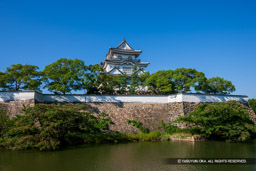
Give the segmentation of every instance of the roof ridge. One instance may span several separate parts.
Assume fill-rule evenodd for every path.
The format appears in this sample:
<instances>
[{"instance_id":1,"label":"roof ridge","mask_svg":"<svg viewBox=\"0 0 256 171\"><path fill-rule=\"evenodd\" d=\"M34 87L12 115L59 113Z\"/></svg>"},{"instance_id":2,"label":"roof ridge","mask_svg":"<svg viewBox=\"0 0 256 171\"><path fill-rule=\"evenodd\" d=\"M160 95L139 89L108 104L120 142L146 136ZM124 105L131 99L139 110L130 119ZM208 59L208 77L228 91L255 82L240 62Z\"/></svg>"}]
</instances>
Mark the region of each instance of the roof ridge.
<instances>
[{"instance_id":1,"label":"roof ridge","mask_svg":"<svg viewBox=\"0 0 256 171\"><path fill-rule=\"evenodd\" d=\"M124 72L120 71L116 66L109 71L106 73L109 73L115 69L117 69L122 75L123 73Z\"/></svg>"},{"instance_id":2,"label":"roof ridge","mask_svg":"<svg viewBox=\"0 0 256 171\"><path fill-rule=\"evenodd\" d=\"M125 36L123 40L116 48L120 49L120 46L125 43L128 45L131 50L134 50L127 42L125 38Z\"/></svg>"}]
</instances>

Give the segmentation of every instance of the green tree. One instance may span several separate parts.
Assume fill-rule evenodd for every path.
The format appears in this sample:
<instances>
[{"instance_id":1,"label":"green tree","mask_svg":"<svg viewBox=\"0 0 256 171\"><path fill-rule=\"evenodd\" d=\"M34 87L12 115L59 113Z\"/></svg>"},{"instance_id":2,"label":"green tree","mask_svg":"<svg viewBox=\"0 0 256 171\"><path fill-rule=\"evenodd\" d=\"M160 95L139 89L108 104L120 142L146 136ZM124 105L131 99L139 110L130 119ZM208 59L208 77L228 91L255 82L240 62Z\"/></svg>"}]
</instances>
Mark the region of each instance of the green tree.
<instances>
[{"instance_id":1,"label":"green tree","mask_svg":"<svg viewBox=\"0 0 256 171\"><path fill-rule=\"evenodd\" d=\"M249 99L248 101L250 105L250 106L254 112L255 114L256 112L256 99Z\"/></svg>"},{"instance_id":2,"label":"green tree","mask_svg":"<svg viewBox=\"0 0 256 171\"><path fill-rule=\"evenodd\" d=\"M140 86L140 79L138 73L137 67L135 65L132 70L131 81L129 88L129 92L132 94L136 94L139 86Z\"/></svg>"},{"instance_id":3,"label":"green tree","mask_svg":"<svg viewBox=\"0 0 256 171\"><path fill-rule=\"evenodd\" d=\"M206 81L204 86L202 90L206 93L215 94L229 94L234 91L235 91L235 87L232 83L231 81L224 80L223 78L217 77L213 77L211 78Z\"/></svg>"},{"instance_id":4,"label":"green tree","mask_svg":"<svg viewBox=\"0 0 256 171\"><path fill-rule=\"evenodd\" d=\"M201 90L203 85L206 80L204 73L200 72L196 71L198 70L187 68L179 68L175 70L174 69L172 76L173 81L177 90L179 91L186 92L191 91L191 87L194 87L196 91L197 90Z\"/></svg>"},{"instance_id":5,"label":"green tree","mask_svg":"<svg viewBox=\"0 0 256 171\"><path fill-rule=\"evenodd\" d=\"M139 82L138 93L141 94L147 94L148 92L148 87L146 85L146 80L150 75L150 73L148 72L143 72L139 74Z\"/></svg>"},{"instance_id":6,"label":"green tree","mask_svg":"<svg viewBox=\"0 0 256 171\"><path fill-rule=\"evenodd\" d=\"M225 102L205 104L201 104L192 112L185 116L180 117L176 122L184 123L188 124L192 128L190 128L193 132L198 133L205 136L206 138L210 139L225 140L230 142L234 142L245 141L250 139L255 136L256 132L256 127L248 111L248 107L244 106L241 102L229 101L230 102Z\"/></svg>"},{"instance_id":7,"label":"green tree","mask_svg":"<svg viewBox=\"0 0 256 171\"><path fill-rule=\"evenodd\" d=\"M101 72L99 75L97 82L97 86L99 90L100 93L103 94L113 94L115 90L114 90L117 84L116 79L115 81L115 76L105 74L104 72Z\"/></svg>"},{"instance_id":8,"label":"green tree","mask_svg":"<svg viewBox=\"0 0 256 171\"><path fill-rule=\"evenodd\" d=\"M2 72L0 72L0 87L2 90L6 90L7 88L7 84L6 86L7 83L6 74Z\"/></svg>"},{"instance_id":9,"label":"green tree","mask_svg":"<svg viewBox=\"0 0 256 171\"><path fill-rule=\"evenodd\" d=\"M5 136L13 122L12 121L9 117L8 113L2 109L0 109L0 139L5 137Z\"/></svg>"},{"instance_id":10,"label":"green tree","mask_svg":"<svg viewBox=\"0 0 256 171\"><path fill-rule=\"evenodd\" d=\"M115 79L116 79L117 87L118 91L120 94L124 94L127 90L128 80L128 76L125 74L118 74Z\"/></svg>"},{"instance_id":11,"label":"green tree","mask_svg":"<svg viewBox=\"0 0 256 171\"><path fill-rule=\"evenodd\" d=\"M172 76L173 72L172 70L162 70L153 74L146 78L146 84L148 87L149 91L150 91L154 94L168 94L173 93L175 92L175 88L174 83L172 80Z\"/></svg>"},{"instance_id":12,"label":"green tree","mask_svg":"<svg viewBox=\"0 0 256 171\"><path fill-rule=\"evenodd\" d=\"M39 90L39 88L41 84L40 78L41 74L42 73L37 70L40 68L34 65L30 65L14 64L16 65L11 65L11 67L8 67L5 73L0 73L0 84L1 88L11 90Z\"/></svg>"},{"instance_id":13,"label":"green tree","mask_svg":"<svg viewBox=\"0 0 256 171\"><path fill-rule=\"evenodd\" d=\"M150 75L150 73L148 72L144 72L139 75L140 82L142 86L145 86L146 80Z\"/></svg>"},{"instance_id":14,"label":"green tree","mask_svg":"<svg viewBox=\"0 0 256 171\"><path fill-rule=\"evenodd\" d=\"M72 145L96 142L106 139L107 140L108 131L108 126L111 122L110 118L108 118L106 114L102 113L97 116L98 117L94 116L90 113L84 111L88 108L86 106L79 104L73 104L57 105L53 104L49 105L40 105L38 104L34 107L24 109L24 115L19 115L12 119L12 124L8 126L4 125L0 125L0 131L4 131L4 137L2 140L0 137L0 146L4 148L20 149L21 150L30 149L49 150L53 150L58 149L67 145ZM0 124L7 119L0 116ZM6 127L8 128L6 132Z\"/></svg>"},{"instance_id":15,"label":"green tree","mask_svg":"<svg viewBox=\"0 0 256 171\"><path fill-rule=\"evenodd\" d=\"M47 87L49 91L56 93L61 93L65 94L70 92L73 90L81 90L83 87L82 77L83 77L86 70L86 65L85 67L83 60L62 58L49 65L47 65L43 71L43 79L45 83L45 87Z\"/></svg>"},{"instance_id":16,"label":"green tree","mask_svg":"<svg viewBox=\"0 0 256 171\"><path fill-rule=\"evenodd\" d=\"M99 86L100 84L98 78L99 80L99 75L102 71L101 67L97 64L93 65L91 65L87 66L85 71L84 76L82 79L84 89L88 90L87 91L87 94L98 94L99 92Z\"/></svg>"}]
</instances>

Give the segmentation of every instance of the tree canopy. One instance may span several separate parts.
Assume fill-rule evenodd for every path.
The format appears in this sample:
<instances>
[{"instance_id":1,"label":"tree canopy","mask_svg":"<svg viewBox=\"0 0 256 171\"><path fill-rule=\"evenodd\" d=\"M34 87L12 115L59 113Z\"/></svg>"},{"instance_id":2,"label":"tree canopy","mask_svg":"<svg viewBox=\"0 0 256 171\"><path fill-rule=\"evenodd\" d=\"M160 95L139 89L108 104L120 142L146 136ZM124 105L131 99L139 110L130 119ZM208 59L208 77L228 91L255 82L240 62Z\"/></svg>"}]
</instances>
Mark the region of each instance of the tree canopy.
<instances>
[{"instance_id":1,"label":"tree canopy","mask_svg":"<svg viewBox=\"0 0 256 171\"><path fill-rule=\"evenodd\" d=\"M118 74L116 77L117 89L119 94L123 94L127 91L128 79L128 75L127 77L126 73L124 74Z\"/></svg>"},{"instance_id":2,"label":"tree canopy","mask_svg":"<svg viewBox=\"0 0 256 171\"><path fill-rule=\"evenodd\" d=\"M206 80L205 85L202 90L207 93L214 94L229 94L234 91L235 91L235 87L232 83L231 81L225 80L223 78L217 77L213 77L211 78Z\"/></svg>"},{"instance_id":3,"label":"tree canopy","mask_svg":"<svg viewBox=\"0 0 256 171\"><path fill-rule=\"evenodd\" d=\"M201 92L213 94L229 94L235 90L235 87L232 82L219 77L213 77L209 79L206 78L204 73L190 68L178 68L174 70L161 70L150 75L149 72L140 72L135 65L130 76L125 73L117 75L107 75L98 64L86 66L82 60L62 58L46 66L42 72L38 72L39 68L34 65L25 65L17 64L7 68L6 72L0 72L0 88L3 90L40 90L40 86L43 82L43 87L56 94L63 94L70 93L73 91L84 90L88 94L170 94L180 92Z\"/></svg>"},{"instance_id":4,"label":"tree canopy","mask_svg":"<svg viewBox=\"0 0 256 171\"><path fill-rule=\"evenodd\" d=\"M83 89L85 89L87 90L87 94L98 94L99 92L99 84L100 86L99 79L99 75L102 71L101 67L97 64L93 65L85 66L85 72L83 78L82 76Z\"/></svg>"},{"instance_id":5,"label":"tree canopy","mask_svg":"<svg viewBox=\"0 0 256 171\"><path fill-rule=\"evenodd\" d=\"M199 134L203 135L207 138L210 139L225 140L230 142L245 141L249 140L256 135L256 128L254 123L248 111L248 108L239 102L233 101L227 102L214 103L206 104L201 104L192 112L185 116L180 117L177 122L185 123L190 125L192 131Z\"/></svg>"},{"instance_id":6,"label":"tree canopy","mask_svg":"<svg viewBox=\"0 0 256 171\"><path fill-rule=\"evenodd\" d=\"M115 90L114 90L117 84L115 78L115 76L105 74L104 72L101 72L99 75L97 83L98 83L99 92L102 94L113 94Z\"/></svg>"},{"instance_id":7,"label":"tree canopy","mask_svg":"<svg viewBox=\"0 0 256 171\"><path fill-rule=\"evenodd\" d=\"M40 68L34 65L30 65L14 64L15 65L11 65L11 67L8 67L5 73L0 72L0 84L1 88L9 90L39 90L39 87L41 84L40 78L41 74L42 73L37 70Z\"/></svg>"},{"instance_id":8,"label":"tree canopy","mask_svg":"<svg viewBox=\"0 0 256 171\"><path fill-rule=\"evenodd\" d=\"M248 101L250 105L250 106L255 113L256 113L256 99L249 99Z\"/></svg>"},{"instance_id":9,"label":"tree canopy","mask_svg":"<svg viewBox=\"0 0 256 171\"><path fill-rule=\"evenodd\" d=\"M7 87L6 83L7 85L7 81L5 77L7 76L5 76L6 74L2 72L0 72L0 88L2 88L2 90L5 90Z\"/></svg>"},{"instance_id":10,"label":"tree canopy","mask_svg":"<svg viewBox=\"0 0 256 171\"><path fill-rule=\"evenodd\" d=\"M195 69L185 68L179 68L175 70L174 69L172 76L173 81L177 90L179 91L186 92L191 91L191 87L194 87L196 91L197 90L200 90L203 82L206 81L206 78L204 74L205 73L199 72Z\"/></svg>"},{"instance_id":11,"label":"tree canopy","mask_svg":"<svg viewBox=\"0 0 256 171\"><path fill-rule=\"evenodd\" d=\"M162 71L157 71L157 72L151 75L147 78L146 79L146 85L147 85L149 90L152 91L153 94L170 94L175 92L174 82L172 81L172 77L173 71L169 70L160 70Z\"/></svg>"},{"instance_id":12,"label":"tree canopy","mask_svg":"<svg viewBox=\"0 0 256 171\"><path fill-rule=\"evenodd\" d=\"M43 71L43 79L45 83L45 87L47 87L49 91L51 91L55 93L60 93L65 94L70 92L73 90L81 90L82 86L82 84L81 80L84 75L84 73L86 69L83 61L78 59L70 59L62 58L49 65L47 65Z\"/></svg>"},{"instance_id":13,"label":"tree canopy","mask_svg":"<svg viewBox=\"0 0 256 171\"><path fill-rule=\"evenodd\" d=\"M202 89L203 85L203 84L206 80L205 74L194 69L179 68L175 70L166 70L158 71L147 78L146 83L149 87L150 90L155 94L169 94L174 93L179 91L184 92L192 91L191 90L192 86L197 91Z\"/></svg>"},{"instance_id":14,"label":"tree canopy","mask_svg":"<svg viewBox=\"0 0 256 171\"><path fill-rule=\"evenodd\" d=\"M131 79L130 87L129 88L129 92L132 94L136 94L139 86L140 86L140 81L137 68L135 65L132 70Z\"/></svg>"}]
</instances>

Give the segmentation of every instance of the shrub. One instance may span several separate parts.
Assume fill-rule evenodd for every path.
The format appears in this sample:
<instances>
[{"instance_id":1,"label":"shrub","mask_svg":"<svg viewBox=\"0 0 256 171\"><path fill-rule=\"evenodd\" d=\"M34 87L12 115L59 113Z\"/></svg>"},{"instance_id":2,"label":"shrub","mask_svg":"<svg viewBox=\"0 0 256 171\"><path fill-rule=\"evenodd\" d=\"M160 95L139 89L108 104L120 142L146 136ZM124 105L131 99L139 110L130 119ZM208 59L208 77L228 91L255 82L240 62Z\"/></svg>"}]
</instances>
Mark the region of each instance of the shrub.
<instances>
[{"instance_id":1,"label":"shrub","mask_svg":"<svg viewBox=\"0 0 256 171\"><path fill-rule=\"evenodd\" d=\"M127 139L131 141L135 140L140 141L157 141L161 139L161 133L156 131L151 131L153 132L146 133L126 134Z\"/></svg>"},{"instance_id":2,"label":"shrub","mask_svg":"<svg viewBox=\"0 0 256 171\"><path fill-rule=\"evenodd\" d=\"M139 129L141 131L139 132L145 133L149 133L149 132L148 128L143 127L142 123L139 121L132 120L128 120L127 123L130 124L135 127Z\"/></svg>"},{"instance_id":3,"label":"shrub","mask_svg":"<svg viewBox=\"0 0 256 171\"><path fill-rule=\"evenodd\" d=\"M176 126L172 125L172 123L169 123L168 126L165 127L165 132L170 134L179 133L177 132L182 132L182 129Z\"/></svg>"},{"instance_id":4,"label":"shrub","mask_svg":"<svg viewBox=\"0 0 256 171\"><path fill-rule=\"evenodd\" d=\"M12 122L9 117L7 113L2 109L0 109L0 138L3 138L8 130L8 129L12 123Z\"/></svg>"},{"instance_id":5,"label":"shrub","mask_svg":"<svg viewBox=\"0 0 256 171\"><path fill-rule=\"evenodd\" d=\"M250 115L248 112L248 108L239 102L233 101L216 103L206 104L201 104L196 107L195 111L185 116L179 118L176 122L184 122L190 125L193 131L205 136L205 137L210 139L225 140L229 142L239 142L248 140L252 138L256 133L256 129L255 125L250 117Z\"/></svg>"},{"instance_id":6,"label":"shrub","mask_svg":"<svg viewBox=\"0 0 256 171\"><path fill-rule=\"evenodd\" d=\"M249 99L248 101L250 105L250 106L254 112L255 114L256 112L256 99Z\"/></svg>"},{"instance_id":7,"label":"shrub","mask_svg":"<svg viewBox=\"0 0 256 171\"><path fill-rule=\"evenodd\" d=\"M104 112L97 117L92 115L91 113L85 112L86 106L82 105L75 104L57 105L53 104L51 105L37 105L34 107L24 109L24 115L19 115L12 119L12 125L8 128L9 130L5 133L5 137L1 141L1 146L5 148L22 149L20 150L27 149L52 150L58 149L67 145L73 145L87 143L106 141L115 139L113 137L118 134L111 135L107 132L108 128L108 124L112 122L111 121Z\"/></svg>"}]
</instances>

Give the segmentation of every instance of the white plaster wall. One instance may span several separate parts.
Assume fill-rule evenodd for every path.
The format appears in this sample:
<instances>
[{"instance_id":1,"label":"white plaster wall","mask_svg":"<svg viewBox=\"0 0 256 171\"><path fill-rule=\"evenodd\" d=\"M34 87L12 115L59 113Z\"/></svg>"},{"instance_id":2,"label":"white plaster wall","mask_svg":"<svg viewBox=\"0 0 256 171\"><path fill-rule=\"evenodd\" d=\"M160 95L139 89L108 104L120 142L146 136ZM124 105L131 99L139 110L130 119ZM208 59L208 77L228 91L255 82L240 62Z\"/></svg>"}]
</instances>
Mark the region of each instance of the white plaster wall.
<instances>
[{"instance_id":1,"label":"white plaster wall","mask_svg":"<svg viewBox=\"0 0 256 171\"><path fill-rule=\"evenodd\" d=\"M50 95L47 94L43 95L43 97L36 99L38 102L46 103L57 102L62 102L62 103L66 102L77 103L82 102L86 102L85 97L84 95Z\"/></svg>"},{"instance_id":2,"label":"white plaster wall","mask_svg":"<svg viewBox=\"0 0 256 171\"><path fill-rule=\"evenodd\" d=\"M29 100L33 100L35 95L35 92L33 91L25 91L21 92L17 91L18 92L0 92L0 100L1 102L16 101Z\"/></svg>"},{"instance_id":3,"label":"white plaster wall","mask_svg":"<svg viewBox=\"0 0 256 171\"><path fill-rule=\"evenodd\" d=\"M116 96L112 95L104 96L99 96L91 95L93 96L88 95L87 97L86 95L86 102L108 102L131 103L168 103L168 96L145 96L141 95L137 96Z\"/></svg>"},{"instance_id":4,"label":"white plaster wall","mask_svg":"<svg viewBox=\"0 0 256 171\"><path fill-rule=\"evenodd\" d=\"M110 74L121 74L121 72L116 69L115 69L111 71Z\"/></svg>"},{"instance_id":5,"label":"white plaster wall","mask_svg":"<svg viewBox=\"0 0 256 171\"><path fill-rule=\"evenodd\" d=\"M120 49L131 49L126 43L122 45L121 44Z\"/></svg>"},{"instance_id":6,"label":"white plaster wall","mask_svg":"<svg viewBox=\"0 0 256 171\"><path fill-rule=\"evenodd\" d=\"M109 72L113 67L113 66L108 64L106 67L106 71Z\"/></svg>"},{"instance_id":7,"label":"white plaster wall","mask_svg":"<svg viewBox=\"0 0 256 171\"><path fill-rule=\"evenodd\" d=\"M122 56L122 59L128 59L129 56L131 56L134 61L135 57L134 55L123 55L119 54L115 54L114 53L113 58L116 59L119 57L117 56Z\"/></svg>"},{"instance_id":8,"label":"white plaster wall","mask_svg":"<svg viewBox=\"0 0 256 171\"><path fill-rule=\"evenodd\" d=\"M224 102L232 100L247 102L248 101L248 97L242 96L230 96L226 95L228 96L212 95L190 94L182 94L182 101L185 102Z\"/></svg>"},{"instance_id":9,"label":"white plaster wall","mask_svg":"<svg viewBox=\"0 0 256 171\"><path fill-rule=\"evenodd\" d=\"M16 101L27 100L31 100L35 99L36 101L44 103L59 102L78 102L76 103L83 102L112 102L135 103L162 103L183 102L224 102L232 100L247 102L249 97L245 96L231 96L225 95L227 96L214 95L192 94L176 94L163 96L149 95L58 95L44 94L38 93L34 91L22 91L18 92L0 92L0 102Z\"/></svg>"},{"instance_id":10,"label":"white plaster wall","mask_svg":"<svg viewBox=\"0 0 256 171\"><path fill-rule=\"evenodd\" d=\"M44 100L44 96L46 96L40 93L36 92L35 93L35 100L38 102L43 102Z\"/></svg>"},{"instance_id":11,"label":"white plaster wall","mask_svg":"<svg viewBox=\"0 0 256 171\"><path fill-rule=\"evenodd\" d=\"M173 95L169 95L168 98L168 103L175 102L182 102L182 94L175 94Z\"/></svg>"}]
</instances>

